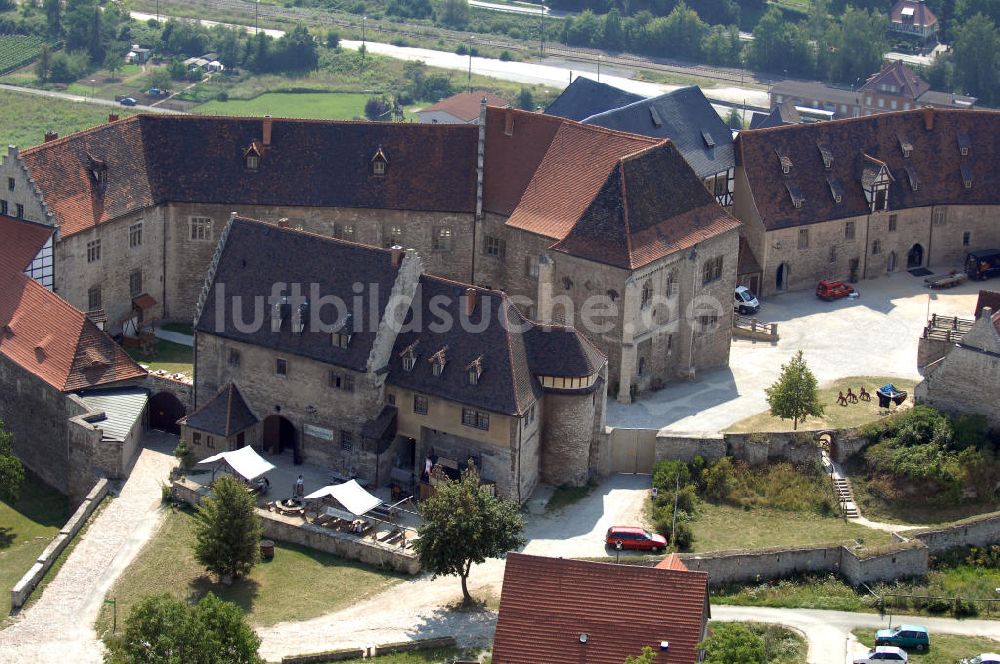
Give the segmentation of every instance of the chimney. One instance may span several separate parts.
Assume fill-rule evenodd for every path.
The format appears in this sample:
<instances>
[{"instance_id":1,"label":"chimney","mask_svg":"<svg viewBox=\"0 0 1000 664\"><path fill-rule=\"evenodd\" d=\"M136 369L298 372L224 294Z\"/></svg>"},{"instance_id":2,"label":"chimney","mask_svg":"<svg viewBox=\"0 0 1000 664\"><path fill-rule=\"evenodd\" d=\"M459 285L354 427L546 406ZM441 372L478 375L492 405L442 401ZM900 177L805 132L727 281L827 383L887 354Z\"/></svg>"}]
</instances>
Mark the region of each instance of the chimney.
<instances>
[{"instance_id":1,"label":"chimney","mask_svg":"<svg viewBox=\"0 0 1000 664\"><path fill-rule=\"evenodd\" d=\"M980 314L980 318L984 318L988 320L992 319L993 312L992 308L988 306L985 306L981 308Z\"/></svg>"},{"instance_id":2,"label":"chimney","mask_svg":"<svg viewBox=\"0 0 1000 664\"><path fill-rule=\"evenodd\" d=\"M108 123L113 123L118 121L120 116L116 113L110 113L108 116Z\"/></svg>"},{"instance_id":3,"label":"chimney","mask_svg":"<svg viewBox=\"0 0 1000 664\"><path fill-rule=\"evenodd\" d=\"M465 290L465 310L466 316L471 317L475 310L477 303L477 289L470 287Z\"/></svg>"},{"instance_id":4,"label":"chimney","mask_svg":"<svg viewBox=\"0 0 1000 664\"><path fill-rule=\"evenodd\" d=\"M934 109L931 107L925 107L923 110L923 116L925 128L928 131L932 131L934 128Z\"/></svg>"},{"instance_id":5,"label":"chimney","mask_svg":"<svg viewBox=\"0 0 1000 664\"><path fill-rule=\"evenodd\" d=\"M405 253L402 246L398 245L394 245L390 248L391 258L391 263L392 267L397 268L401 265L404 254Z\"/></svg>"},{"instance_id":6,"label":"chimney","mask_svg":"<svg viewBox=\"0 0 1000 664\"><path fill-rule=\"evenodd\" d=\"M512 107L508 104L505 109L505 123L504 134L507 136L512 136L514 128L514 115Z\"/></svg>"},{"instance_id":7,"label":"chimney","mask_svg":"<svg viewBox=\"0 0 1000 664\"><path fill-rule=\"evenodd\" d=\"M45 143L53 141L59 138L59 133L51 131L46 131L44 135L44 141Z\"/></svg>"},{"instance_id":8,"label":"chimney","mask_svg":"<svg viewBox=\"0 0 1000 664\"><path fill-rule=\"evenodd\" d=\"M262 124L262 142L265 147L271 145L272 123L272 119L270 115L265 115Z\"/></svg>"}]
</instances>

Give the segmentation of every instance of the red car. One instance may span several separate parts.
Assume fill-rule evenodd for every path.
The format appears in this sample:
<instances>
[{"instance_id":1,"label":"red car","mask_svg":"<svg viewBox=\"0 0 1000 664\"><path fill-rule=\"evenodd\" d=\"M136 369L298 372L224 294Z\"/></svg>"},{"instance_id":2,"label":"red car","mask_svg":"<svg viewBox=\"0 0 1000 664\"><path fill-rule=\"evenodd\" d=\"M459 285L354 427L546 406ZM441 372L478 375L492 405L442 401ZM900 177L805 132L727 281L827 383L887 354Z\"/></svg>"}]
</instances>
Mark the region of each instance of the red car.
<instances>
[{"instance_id":1,"label":"red car","mask_svg":"<svg viewBox=\"0 0 1000 664\"><path fill-rule=\"evenodd\" d=\"M817 297L826 301L830 301L850 296L854 291L853 287L840 281L821 280L816 287L816 293Z\"/></svg>"},{"instance_id":2,"label":"red car","mask_svg":"<svg viewBox=\"0 0 1000 664\"><path fill-rule=\"evenodd\" d=\"M608 529L606 537L606 545L617 549L620 542L622 549L646 550L657 552L664 549L667 544L666 539L662 536L637 527L627 527L615 526Z\"/></svg>"}]
</instances>

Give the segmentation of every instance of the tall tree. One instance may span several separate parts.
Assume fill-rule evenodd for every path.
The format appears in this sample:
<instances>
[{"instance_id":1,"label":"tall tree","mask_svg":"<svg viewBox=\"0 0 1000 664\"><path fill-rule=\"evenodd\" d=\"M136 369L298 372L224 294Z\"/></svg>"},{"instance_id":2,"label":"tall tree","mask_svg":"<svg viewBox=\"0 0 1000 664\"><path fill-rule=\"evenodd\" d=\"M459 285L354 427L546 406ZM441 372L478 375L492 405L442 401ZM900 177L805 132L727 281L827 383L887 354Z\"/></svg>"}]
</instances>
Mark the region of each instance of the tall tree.
<instances>
[{"instance_id":1,"label":"tall tree","mask_svg":"<svg viewBox=\"0 0 1000 664\"><path fill-rule=\"evenodd\" d=\"M48 45L43 45L35 70L38 80L43 83L48 81L51 71L51 51Z\"/></svg>"},{"instance_id":2,"label":"tall tree","mask_svg":"<svg viewBox=\"0 0 1000 664\"><path fill-rule=\"evenodd\" d=\"M0 500L9 504L16 502L19 496L22 483L24 479L24 470L21 461L14 455L13 448L14 435L5 429L4 422L0 419Z\"/></svg>"},{"instance_id":3,"label":"tall tree","mask_svg":"<svg viewBox=\"0 0 1000 664\"><path fill-rule=\"evenodd\" d=\"M753 31L754 40L750 43L748 53L748 62L754 69L775 73L780 73L804 76L811 75L814 67L813 50L806 35L798 25L785 21L783 13L777 6L771 5L758 22Z\"/></svg>"},{"instance_id":4,"label":"tall tree","mask_svg":"<svg viewBox=\"0 0 1000 664\"><path fill-rule=\"evenodd\" d=\"M980 13L969 19L955 30L956 36L954 47L954 74L955 82L963 93L975 95L988 104L1000 98L995 89L1000 81L997 70L998 60L1000 56L1000 34L994 21Z\"/></svg>"},{"instance_id":5,"label":"tall tree","mask_svg":"<svg viewBox=\"0 0 1000 664\"><path fill-rule=\"evenodd\" d=\"M797 429L798 421L808 416L821 416L824 410L819 401L816 378L804 361L801 349L789 362L781 366L781 373L777 381L765 390L771 414L782 419L793 419L793 429Z\"/></svg>"},{"instance_id":6,"label":"tall tree","mask_svg":"<svg viewBox=\"0 0 1000 664\"><path fill-rule=\"evenodd\" d=\"M62 0L44 0L43 8L46 16L46 23L49 36L54 37L59 37L62 33Z\"/></svg>"},{"instance_id":7,"label":"tall tree","mask_svg":"<svg viewBox=\"0 0 1000 664\"><path fill-rule=\"evenodd\" d=\"M521 535L524 523L515 502L496 497L482 487L475 467L470 464L470 468L463 473L460 479L453 481L435 471L436 493L421 504L420 510L423 521L415 546L424 569L429 571L435 576L460 575L464 603L468 604L472 599L466 583L473 563L484 563L487 558L502 558L509 551L519 549L525 542Z\"/></svg>"},{"instance_id":8,"label":"tall tree","mask_svg":"<svg viewBox=\"0 0 1000 664\"><path fill-rule=\"evenodd\" d=\"M469 6L466 0L444 0L441 6L441 12L440 19L442 23L449 26L459 28L464 28L467 24L469 20Z\"/></svg>"},{"instance_id":9,"label":"tall tree","mask_svg":"<svg viewBox=\"0 0 1000 664\"><path fill-rule=\"evenodd\" d=\"M885 15L874 12L848 7L833 34L833 54L830 65L829 76L831 80L843 83L851 83L859 80L864 81L869 75L878 71L887 48L886 36L887 22Z\"/></svg>"},{"instance_id":10,"label":"tall tree","mask_svg":"<svg viewBox=\"0 0 1000 664\"><path fill-rule=\"evenodd\" d=\"M621 16L616 7L605 15L602 28L602 37L601 46L613 51L618 51L622 49L624 45L624 35Z\"/></svg>"},{"instance_id":11,"label":"tall tree","mask_svg":"<svg viewBox=\"0 0 1000 664\"><path fill-rule=\"evenodd\" d=\"M224 582L247 575L259 559L259 545L262 529L260 518L255 511L255 502L242 483L229 475L223 475L214 482L212 496L202 500L196 515L196 541L194 550L196 559L210 571L216 573Z\"/></svg>"}]
</instances>

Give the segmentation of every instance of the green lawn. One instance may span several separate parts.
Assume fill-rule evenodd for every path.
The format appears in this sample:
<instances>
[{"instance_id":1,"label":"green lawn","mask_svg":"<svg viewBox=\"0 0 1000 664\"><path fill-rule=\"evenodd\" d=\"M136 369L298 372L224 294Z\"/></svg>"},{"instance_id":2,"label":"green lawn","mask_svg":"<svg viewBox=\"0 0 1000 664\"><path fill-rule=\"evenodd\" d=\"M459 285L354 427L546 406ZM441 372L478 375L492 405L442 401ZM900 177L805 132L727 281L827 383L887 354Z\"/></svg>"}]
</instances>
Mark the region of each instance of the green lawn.
<instances>
[{"instance_id":1,"label":"green lawn","mask_svg":"<svg viewBox=\"0 0 1000 664\"><path fill-rule=\"evenodd\" d=\"M824 414L820 417L811 417L797 423L799 429L835 429L858 426L880 418L877 398L874 394L876 388L891 382L898 388L907 391L912 395L915 382L911 380L881 376L876 377L866 376L844 378L819 387L819 401L824 407ZM792 421L774 417L765 411L739 421L728 427L727 431L734 432L792 431ZM852 403L846 406L837 405L838 393L842 391L846 394L849 386L856 394L862 384L873 396L870 402Z\"/></svg>"},{"instance_id":2,"label":"green lawn","mask_svg":"<svg viewBox=\"0 0 1000 664\"><path fill-rule=\"evenodd\" d=\"M0 90L0 117L4 118L0 126L0 145L16 144L23 149L43 142L45 131L51 130L64 135L106 122L109 113L117 113L123 117L132 113L123 107L119 109L86 103L66 101L53 98L45 98L34 95Z\"/></svg>"},{"instance_id":3,"label":"green lawn","mask_svg":"<svg viewBox=\"0 0 1000 664\"><path fill-rule=\"evenodd\" d=\"M69 517L68 500L64 495L46 485L32 474L26 473L19 500L13 506L0 501L0 590L0 610L3 616L9 614L11 608L9 591L30 567Z\"/></svg>"},{"instance_id":4,"label":"green lawn","mask_svg":"<svg viewBox=\"0 0 1000 664\"><path fill-rule=\"evenodd\" d=\"M963 636L944 634L938 634L933 632L930 634L931 644L930 649L923 653L912 650L908 651L909 661L919 664L954 664L961 659L974 656L984 652L1000 652L1000 641L984 637ZM869 647L874 646L874 631L867 629L856 629L852 632L860 642Z\"/></svg>"},{"instance_id":5,"label":"green lawn","mask_svg":"<svg viewBox=\"0 0 1000 664\"><path fill-rule=\"evenodd\" d=\"M267 114L278 117L317 119L351 119L364 116L364 105L370 95L345 93L267 93L248 100L211 101L196 108L197 112L202 114L219 115L259 116Z\"/></svg>"},{"instance_id":6,"label":"green lawn","mask_svg":"<svg viewBox=\"0 0 1000 664\"><path fill-rule=\"evenodd\" d=\"M246 611L252 624L266 626L291 618L305 620L363 600L399 582L402 577L332 555L289 544L276 543L274 560L258 563L248 579L240 580L227 588L217 583L194 558L193 549L195 538L193 513L179 509L170 509L160 529L123 573L107 595L117 600L119 625L134 604L145 596L163 593L194 601L211 591L223 599L237 603ZM105 606L98 620L97 631L103 635L111 628L111 608Z\"/></svg>"},{"instance_id":7,"label":"green lawn","mask_svg":"<svg viewBox=\"0 0 1000 664\"><path fill-rule=\"evenodd\" d=\"M182 334L189 335L189 336L193 334L193 325L190 323L164 323L159 326L161 329Z\"/></svg>"},{"instance_id":8,"label":"green lawn","mask_svg":"<svg viewBox=\"0 0 1000 664\"><path fill-rule=\"evenodd\" d=\"M153 371L162 369L170 373L182 373L188 376L193 376L193 351L192 347L163 340L157 340L156 345L157 356L152 358L145 356L136 349L126 349L127 353L136 361L147 366Z\"/></svg>"},{"instance_id":9,"label":"green lawn","mask_svg":"<svg viewBox=\"0 0 1000 664\"><path fill-rule=\"evenodd\" d=\"M890 542L890 534L871 529L837 517L824 517L812 512L799 512L760 508L748 510L726 505L720 505L703 502L699 507L699 516L691 523L695 538L694 550L699 552L749 548L764 548L782 546L796 546L843 542L860 538L867 544L885 544Z\"/></svg>"}]
</instances>

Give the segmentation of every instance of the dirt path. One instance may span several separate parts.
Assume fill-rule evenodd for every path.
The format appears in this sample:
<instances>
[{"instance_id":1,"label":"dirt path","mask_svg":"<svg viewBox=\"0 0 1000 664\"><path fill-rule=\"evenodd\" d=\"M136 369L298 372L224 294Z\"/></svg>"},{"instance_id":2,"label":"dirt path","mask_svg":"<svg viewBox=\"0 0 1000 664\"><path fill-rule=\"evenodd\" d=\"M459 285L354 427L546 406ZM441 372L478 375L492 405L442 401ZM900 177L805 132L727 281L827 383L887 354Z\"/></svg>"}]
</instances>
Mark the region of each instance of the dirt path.
<instances>
[{"instance_id":1,"label":"dirt path","mask_svg":"<svg viewBox=\"0 0 1000 664\"><path fill-rule=\"evenodd\" d=\"M166 481L170 469L176 462L169 453L175 442L175 438L152 431L146 438L148 446L141 453L127 482L91 524L56 576L33 605L23 612L15 622L0 633L0 661L22 664L64 664L68 661L78 664L97 664L102 661L103 648L92 629L106 592L156 530L161 522L160 483Z\"/></svg>"}]
</instances>

